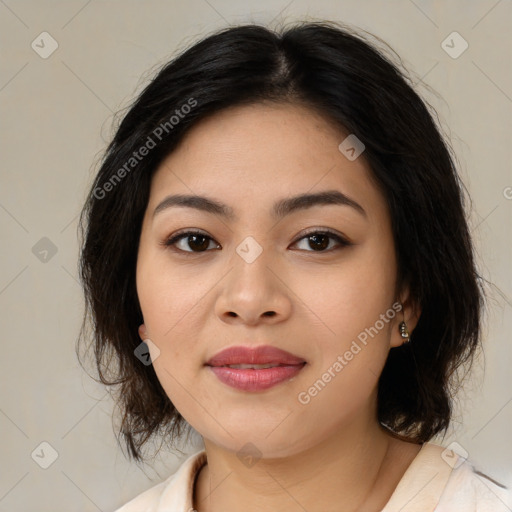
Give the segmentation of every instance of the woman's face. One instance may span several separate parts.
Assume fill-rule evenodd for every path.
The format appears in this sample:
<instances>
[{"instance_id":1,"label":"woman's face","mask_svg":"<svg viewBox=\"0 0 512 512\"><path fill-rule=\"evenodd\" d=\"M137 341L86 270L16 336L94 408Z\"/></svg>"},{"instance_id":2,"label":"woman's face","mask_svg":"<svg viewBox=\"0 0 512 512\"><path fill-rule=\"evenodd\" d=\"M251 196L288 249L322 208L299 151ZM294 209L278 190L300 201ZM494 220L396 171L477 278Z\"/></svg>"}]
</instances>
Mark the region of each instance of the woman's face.
<instances>
[{"instance_id":1,"label":"woman's face","mask_svg":"<svg viewBox=\"0 0 512 512\"><path fill-rule=\"evenodd\" d=\"M180 413L206 440L235 452L250 442L266 457L290 455L308 449L363 418L375 419L376 385L390 348L402 343L397 327L403 316L394 293L397 270L389 213L384 198L372 182L364 154L354 159L356 152L338 147L347 136L325 119L304 107L278 104L228 108L195 126L155 172L141 234L137 267L137 289L145 325L139 330L142 339L149 338L155 372L168 396ZM219 352L232 346L251 348L267 345L292 353L297 361L274 361L280 369L215 368L206 364ZM185 205L161 203L173 195L197 196L225 205L226 215L202 202ZM350 199L328 203L317 200L288 202L276 210L273 206L287 199L330 191ZM201 234L185 236L166 247L165 241L191 230ZM250 365L250 354L241 356Z\"/></svg>"}]
</instances>

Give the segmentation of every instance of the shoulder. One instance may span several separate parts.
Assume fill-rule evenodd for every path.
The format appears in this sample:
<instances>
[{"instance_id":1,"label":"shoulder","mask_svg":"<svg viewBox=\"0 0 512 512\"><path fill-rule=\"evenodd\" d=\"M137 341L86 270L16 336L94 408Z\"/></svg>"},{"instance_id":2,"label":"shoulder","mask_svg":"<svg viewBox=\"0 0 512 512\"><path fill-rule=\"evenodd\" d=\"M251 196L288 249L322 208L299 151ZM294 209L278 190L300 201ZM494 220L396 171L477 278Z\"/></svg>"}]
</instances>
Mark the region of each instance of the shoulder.
<instances>
[{"instance_id":1,"label":"shoulder","mask_svg":"<svg viewBox=\"0 0 512 512\"><path fill-rule=\"evenodd\" d=\"M206 455L204 449L189 456L180 466L176 472L163 481L143 492L115 511L116 512L157 512L171 510L170 505L177 510L188 510L182 507L187 506L191 497L193 490L193 484L197 472L206 460Z\"/></svg>"},{"instance_id":2,"label":"shoulder","mask_svg":"<svg viewBox=\"0 0 512 512\"><path fill-rule=\"evenodd\" d=\"M453 449L444 447L427 441L407 469L386 506L381 512L394 512L407 508L407 512L423 512L427 510L437 512L512 512L512 473L507 475L499 482L477 470L471 461L457 454Z\"/></svg>"},{"instance_id":3,"label":"shoulder","mask_svg":"<svg viewBox=\"0 0 512 512\"><path fill-rule=\"evenodd\" d=\"M453 512L457 511L472 512L510 512L512 508L512 472L508 473L505 478L498 481L478 470L470 460L464 460L452 470L435 512Z\"/></svg>"}]
</instances>

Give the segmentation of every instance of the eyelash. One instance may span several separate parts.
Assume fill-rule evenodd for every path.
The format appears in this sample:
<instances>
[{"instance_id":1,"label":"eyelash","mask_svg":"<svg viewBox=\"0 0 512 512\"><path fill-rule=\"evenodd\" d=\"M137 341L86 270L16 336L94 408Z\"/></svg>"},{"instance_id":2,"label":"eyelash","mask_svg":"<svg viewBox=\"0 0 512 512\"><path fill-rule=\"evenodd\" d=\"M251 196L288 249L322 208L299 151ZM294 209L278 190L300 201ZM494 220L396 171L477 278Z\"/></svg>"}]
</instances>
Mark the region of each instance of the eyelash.
<instances>
[{"instance_id":1,"label":"eyelash","mask_svg":"<svg viewBox=\"0 0 512 512\"><path fill-rule=\"evenodd\" d=\"M204 251L185 251L176 247L176 243L182 239L194 235L198 235L206 238L214 242L214 240L203 232L194 230L190 230L176 234L161 242L162 245L178 253L193 254L200 254L211 251L207 249ZM300 241L313 235L327 235L328 237L337 241L339 245L338 247L320 251L309 250L304 252L321 253L328 253L339 248L354 245L338 234L328 229L323 229L321 230L312 230L304 234L293 242L293 245Z\"/></svg>"}]
</instances>

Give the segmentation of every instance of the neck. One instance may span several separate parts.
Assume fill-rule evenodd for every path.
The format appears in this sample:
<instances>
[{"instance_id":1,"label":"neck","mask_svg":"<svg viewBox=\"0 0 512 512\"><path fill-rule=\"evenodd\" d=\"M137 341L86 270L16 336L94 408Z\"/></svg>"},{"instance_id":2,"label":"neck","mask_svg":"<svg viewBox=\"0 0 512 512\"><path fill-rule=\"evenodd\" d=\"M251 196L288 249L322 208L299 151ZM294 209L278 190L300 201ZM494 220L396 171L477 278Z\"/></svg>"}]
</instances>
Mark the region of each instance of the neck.
<instances>
[{"instance_id":1,"label":"neck","mask_svg":"<svg viewBox=\"0 0 512 512\"><path fill-rule=\"evenodd\" d=\"M204 439L208 464L204 466L197 479L194 497L194 508L199 512L232 512L242 510L249 512L267 510L279 510L285 512L301 510L343 511L381 510L388 500L406 468L401 464L389 464L391 453L398 454L397 443L404 443L393 438L377 421L366 418L360 418L320 443L306 450L281 458L263 458L250 467L244 466L235 453L218 446L208 440Z\"/></svg>"}]
</instances>

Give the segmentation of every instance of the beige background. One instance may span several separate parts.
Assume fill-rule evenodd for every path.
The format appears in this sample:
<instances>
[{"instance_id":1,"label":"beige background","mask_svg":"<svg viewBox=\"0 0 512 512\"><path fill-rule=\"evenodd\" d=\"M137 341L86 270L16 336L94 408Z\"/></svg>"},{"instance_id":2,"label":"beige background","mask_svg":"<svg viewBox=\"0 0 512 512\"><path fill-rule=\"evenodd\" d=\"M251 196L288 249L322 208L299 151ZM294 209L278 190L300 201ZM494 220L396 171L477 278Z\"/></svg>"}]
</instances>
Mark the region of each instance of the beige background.
<instances>
[{"instance_id":1,"label":"beige background","mask_svg":"<svg viewBox=\"0 0 512 512\"><path fill-rule=\"evenodd\" d=\"M498 286L509 301L512 294L512 181L511 150L512 98L511 47L512 5L509 0L402 1L266 0L239 2L232 0L150 1L30 1L0 0L0 87L1 151L0 226L1 239L0 306L2 333L0 420L1 440L0 511L110 511L174 471L183 458L163 453L154 469L127 464L115 442L110 419L112 404L101 389L77 365L74 348L83 306L77 278L77 217L93 175L94 165L111 134L112 116L138 92L149 72L199 37L229 23L291 21L306 17L341 21L366 29L388 42L401 56L418 83L418 89L438 111L442 125L451 138L465 182L473 198L471 225L478 247L481 272ZM484 340L486 353L458 410L450 433L441 443L458 442L480 466L498 479L512 464L512 446L509 427L512 422L511 343L512 320L511 305L495 290ZM451 32L458 31L470 46L459 58L452 59L440 45ZM58 42L58 49L44 60L30 45L45 30ZM31 458L50 460L51 448L38 446L46 440L59 456L46 471ZM421 79L440 94L439 98L425 89ZM36 253L51 245L57 253ZM190 453L198 444L186 448Z\"/></svg>"}]
</instances>

